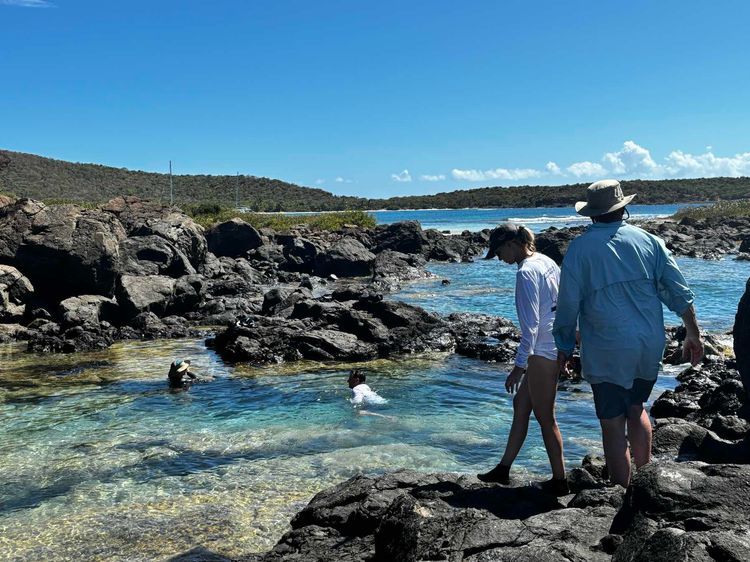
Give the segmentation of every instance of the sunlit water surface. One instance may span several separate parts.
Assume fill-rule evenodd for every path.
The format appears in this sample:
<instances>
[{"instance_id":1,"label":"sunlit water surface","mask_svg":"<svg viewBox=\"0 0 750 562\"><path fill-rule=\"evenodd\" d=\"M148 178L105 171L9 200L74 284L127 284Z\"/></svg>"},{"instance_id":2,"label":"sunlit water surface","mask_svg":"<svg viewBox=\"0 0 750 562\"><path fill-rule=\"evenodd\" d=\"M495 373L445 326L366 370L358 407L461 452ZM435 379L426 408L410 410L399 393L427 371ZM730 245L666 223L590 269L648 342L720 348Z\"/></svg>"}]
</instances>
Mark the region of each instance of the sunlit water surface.
<instances>
[{"instance_id":1,"label":"sunlit water surface","mask_svg":"<svg viewBox=\"0 0 750 562\"><path fill-rule=\"evenodd\" d=\"M492 467L498 460L511 420L511 399L502 389L505 369L494 364L442 354L366 364L369 382L389 403L369 410L386 417L364 415L348 403L347 365L304 364L256 369L227 366L199 340L118 343L105 352L70 356L25 354L18 346L2 346L0 361L0 560L160 560L198 545L229 556L269 549L288 528L288 520L318 491L359 472L375 474L401 467L425 471L474 472ZM440 312L467 311L513 316L513 269L496 261L470 264L431 264L436 277L407 287L398 297ZM702 325L721 331L729 328L750 267L746 262L679 260L697 295ZM587 385L565 386L558 395L558 419L564 436L567 464L574 467L587 452L599 452L599 431ZM167 364L175 357L191 357L198 373L215 376L214 382L196 385L187 392L171 393L166 387ZM518 460L516 473L520 481L547 476L547 461L538 430L532 423L527 443ZM660 378L652 398L675 384L674 369Z\"/></svg>"}]
</instances>

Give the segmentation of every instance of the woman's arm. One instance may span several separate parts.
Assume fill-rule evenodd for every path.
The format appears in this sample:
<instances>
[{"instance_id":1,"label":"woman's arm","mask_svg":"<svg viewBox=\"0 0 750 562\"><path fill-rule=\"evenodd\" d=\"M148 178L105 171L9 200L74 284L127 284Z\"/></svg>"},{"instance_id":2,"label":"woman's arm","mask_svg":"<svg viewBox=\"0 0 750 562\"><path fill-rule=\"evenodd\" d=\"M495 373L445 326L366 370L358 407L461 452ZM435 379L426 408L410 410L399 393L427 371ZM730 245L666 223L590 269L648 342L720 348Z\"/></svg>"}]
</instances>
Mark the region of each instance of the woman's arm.
<instances>
[{"instance_id":1,"label":"woman's arm","mask_svg":"<svg viewBox=\"0 0 750 562\"><path fill-rule=\"evenodd\" d=\"M528 358L532 351L537 339L540 321L539 306L539 289L537 278L525 272L518 272L516 283L516 306L521 332L521 342L518 348L515 365L526 370Z\"/></svg>"}]
</instances>

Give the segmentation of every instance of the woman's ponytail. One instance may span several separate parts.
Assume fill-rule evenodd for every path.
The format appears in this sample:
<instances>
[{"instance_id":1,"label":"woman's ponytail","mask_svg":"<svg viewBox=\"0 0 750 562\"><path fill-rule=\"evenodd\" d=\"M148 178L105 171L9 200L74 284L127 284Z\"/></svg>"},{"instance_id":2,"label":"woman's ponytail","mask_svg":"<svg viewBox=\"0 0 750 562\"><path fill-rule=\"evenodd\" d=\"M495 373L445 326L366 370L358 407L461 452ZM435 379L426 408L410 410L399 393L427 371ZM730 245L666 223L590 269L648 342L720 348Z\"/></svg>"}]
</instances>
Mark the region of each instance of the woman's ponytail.
<instances>
[{"instance_id":1,"label":"woman's ponytail","mask_svg":"<svg viewBox=\"0 0 750 562\"><path fill-rule=\"evenodd\" d=\"M521 225L518 228L516 235L516 239L521 245L525 247L532 252L536 251L535 241L535 237L532 231L525 226Z\"/></svg>"}]
</instances>

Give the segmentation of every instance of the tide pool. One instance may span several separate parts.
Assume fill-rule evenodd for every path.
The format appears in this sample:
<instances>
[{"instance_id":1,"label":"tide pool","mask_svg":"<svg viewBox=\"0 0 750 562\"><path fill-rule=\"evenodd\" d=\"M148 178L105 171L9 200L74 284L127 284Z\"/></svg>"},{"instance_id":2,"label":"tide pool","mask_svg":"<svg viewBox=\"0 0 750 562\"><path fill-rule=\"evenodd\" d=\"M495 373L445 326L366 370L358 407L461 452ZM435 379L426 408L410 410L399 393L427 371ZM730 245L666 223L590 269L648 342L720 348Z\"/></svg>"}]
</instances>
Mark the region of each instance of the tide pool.
<instances>
[{"instance_id":1,"label":"tide pool","mask_svg":"<svg viewBox=\"0 0 750 562\"><path fill-rule=\"evenodd\" d=\"M363 364L370 384L389 404L368 409L391 418L363 415L348 402L347 365L304 364L260 369L227 366L195 339L118 344L105 352L78 356L82 369L71 369L46 355L43 370L17 348L5 348L0 378L0 553L8 560L160 560L199 544L228 556L270 548L288 527L288 521L317 491L360 472L375 474L401 467L425 471L478 472L496 464L511 421L511 397L502 389L505 373L498 365L442 354ZM588 388L573 386L559 393L558 410L569 466L575 466L587 452L598 451L599 433ZM215 381L194 386L187 392L171 393L166 387L166 368L171 357L191 357L198 373L215 375ZM547 474L547 458L537 428L533 424L514 473L521 482ZM672 376L664 376L656 393L675 384Z\"/></svg>"}]
</instances>

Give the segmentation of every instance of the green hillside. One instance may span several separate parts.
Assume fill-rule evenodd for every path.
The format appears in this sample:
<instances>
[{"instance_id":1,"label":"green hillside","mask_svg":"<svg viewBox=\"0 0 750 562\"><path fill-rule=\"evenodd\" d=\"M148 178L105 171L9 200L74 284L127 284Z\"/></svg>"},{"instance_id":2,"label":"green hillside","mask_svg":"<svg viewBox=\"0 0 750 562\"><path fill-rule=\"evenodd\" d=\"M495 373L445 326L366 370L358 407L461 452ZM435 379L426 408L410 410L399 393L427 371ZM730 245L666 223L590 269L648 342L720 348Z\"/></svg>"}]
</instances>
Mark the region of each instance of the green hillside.
<instances>
[{"instance_id":1,"label":"green hillside","mask_svg":"<svg viewBox=\"0 0 750 562\"><path fill-rule=\"evenodd\" d=\"M337 196L323 190L304 187L274 179L251 176L175 175L173 179L175 203L182 204L210 202L233 206L239 183L240 205L255 211L316 211L378 209L569 206L582 198L587 184L553 186L486 187L420 196L409 196L378 199ZM0 150L0 191L37 199L88 202L102 202L118 195L134 195L169 202L169 175L136 171L93 164L72 163L23 153ZM750 177L736 178L711 178L668 180L635 180L622 182L625 192L638 192L637 203L674 203L696 201L750 199Z\"/></svg>"}]
</instances>

